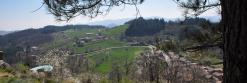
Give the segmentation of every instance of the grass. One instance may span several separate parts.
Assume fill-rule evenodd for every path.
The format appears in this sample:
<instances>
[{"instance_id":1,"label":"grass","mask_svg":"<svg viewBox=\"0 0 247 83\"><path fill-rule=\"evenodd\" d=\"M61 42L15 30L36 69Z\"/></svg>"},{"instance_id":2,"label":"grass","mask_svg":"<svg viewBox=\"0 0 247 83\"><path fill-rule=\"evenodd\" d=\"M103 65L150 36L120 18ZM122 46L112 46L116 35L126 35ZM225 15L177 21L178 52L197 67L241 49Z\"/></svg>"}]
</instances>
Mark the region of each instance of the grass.
<instances>
[{"instance_id":1,"label":"grass","mask_svg":"<svg viewBox=\"0 0 247 83\"><path fill-rule=\"evenodd\" d=\"M111 70L112 66L118 64L116 65L120 65L122 70L124 70L123 66L127 60L129 64L131 62L137 57L135 56L137 56L142 52L144 48L142 47L126 47L122 48L118 48L110 49L101 53L90 56L89 58L93 60L94 62L95 60L96 65L95 69L97 72L104 73L109 73Z\"/></svg>"},{"instance_id":2,"label":"grass","mask_svg":"<svg viewBox=\"0 0 247 83\"><path fill-rule=\"evenodd\" d=\"M122 33L123 35L125 31L128 27L128 25L122 25L111 29L107 29L102 32L104 35L111 36L119 37Z\"/></svg>"},{"instance_id":3,"label":"grass","mask_svg":"<svg viewBox=\"0 0 247 83\"><path fill-rule=\"evenodd\" d=\"M64 31L64 33L70 37L70 38L79 37L87 36L86 32L87 33L95 33L93 34L99 33L99 32L99 29L94 28L90 29L88 28L84 28L86 29L82 29L76 30L72 29ZM101 29L100 30L106 30L103 28Z\"/></svg>"},{"instance_id":4,"label":"grass","mask_svg":"<svg viewBox=\"0 0 247 83\"><path fill-rule=\"evenodd\" d=\"M207 51L208 52L197 52L189 53L186 57L187 59L193 62L198 63L203 65L212 66L210 67L222 68L222 64L218 64L222 62L222 58L221 60L218 56L220 56L215 54L215 53Z\"/></svg>"},{"instance_id":5,"label":"grass","mask_svg":"<svg viewBox=\"0 0 247 83\"><path fill-rule=\"evenodd\" d=\"M87 43L85 46L81 47L73 46L73 42L68 42L65 44L63 44L63 46L71 49L76 53L89 53L89 59L95 63L96 65L95 69L97 72L104 73L109 73L111 69L113 64L118 64L123 65L126 60L130 62L134 60L134 59L143 49L143 47L123 47L127 45L127 43L119 40L119 38L125 31L128 27L128 25L122 25L120 26L115 28L107 29L101 29L101 33L110 38L107 40L102 40L100 41ZM86 36L85 33L99 33L99 30L97 29L89 29L85 30L68 30L63 32L71 38L80 37L84 37ZM95 51L102 50L102 49L106 49L105 50L98 52L100 53L95 53ZM122 47L124 48L111 48L113 47ZM90 54L91 51L94 54Z\"/></svg>"},{"instance_id":6,"label":"grass","mask_svg":"<svg viewBox=\"0 0 247 83\"><path fill-rule=\"evenodd\" d=\"M144 50L144 47L124 47L122 46L127 46L127 42L121 41L119 39L122 34L124 34L125 31L128 27L128 25L121 25L121 26L109 29L101 29L99 32L99 29L88 29L74 30L72 29L61 32L60 32L53 34L54 38L55 38L53 42L48 43L44 45L43 46L43 47L48 48L60 48L62 47L71 49L73 52L77 54L77 53L82 54L88 53L89 56L87 56L95 65L94 71L105 74L109 73L111 70L113 65L116 64L120 65L122 70L124 70L124 68L122 67L126 61L128 62L132 62L135 58L135 57L139 55L140 52ZM85 33L93 33L95 34L100 33L109 38L106 40L101 40L99 41L86 43L83 47L74 46L73 44L75 40L75 38L85 37L87 36L94 37L97 35L88 35ZM113 48L115 47L123 47L121 48Z\"/></svg>"},{"instance_id":7,"label":"grass","mask_svg":"<svg viewBox=\"0 0 247 83\"><path fill-rule=\"evenodd\" d=\"M104 40L102 41L89 43L86 45L82 47L72 46L73 45L68 45L68 48L74 49L72 50L76 53L83 53L88 52L95 51L108 48L113 47L118 47L128 45L124 42L122 42L118 40Z\"/></svg>"},{"instance_id":8,"label":"grass","mask_svg":"<svg viewBox=\"0 0 247 83\"><path fill-rule=\"evenodd\" d=\"M11 68L0 68L0 73L3 72L12 73L14 70Z\"/></svg>"},{"instance_id":9,"label":"grass","mask_svg":"<svg viewBox=\"0 0 247 83\"><path fill-rule=\"evenodd\" d=\"M66 48L70 49L76 53L83 53L81 54L87 53L90 49L92 53L88 53L88 56L85 56L92 62L93 70L96 73L107 75L112 69L112 68L115 64L120 65L121 69L121 71L124 71L124 66L126 62L131 63L144 49L144 47L125 47L123 46L127 46L127 42L122 41L121 42L119 38L124 32L128 27L128 25L122 25L120 26L115 28L107 29L101 29L99 32L99 29L93 28L92 29L88 28L77 30L72 29L60 32L54 33L51 35L55 38L54 39L53 41L39 46L41 48L46 50L43 51L45 51L56 48ZM109 38L106 40L101 40L99 41L86 43L83 47L78 47L73 45L74 41L75 43L75 38L88 37L96 37L96 33L100 33ZM41 83L42 79L35 78L31 77L29 78L9 77L2 77L4 78L0 78L0 83ZM23 72L21 73L26 74L26 70L28 70L28 69L25 65L21 64L17 64L16 67L16 71ZM0 68L0 72L10 72L13 70L1 69ZM131 80L127 78L123 79L123 83L130 82ZM94 33L94 35L88 35L85 33ZM95 52L93 51L103 50L101 49L105 49L103 51ZM115 47L119 47L120 48L115 48Z\"/></svg>"},{"instance_id":10,"label":"grass","mask_svg":"<svg viewBox=\"0 0 247 83\"><path fill-rule=\"evenodd\" d=\"M76 30L72 29L61 32L55 33L53 34L54 40L54 41L41 45L41 47L43 47L45 49L62 48L69 48L73 50L74 50L75 53L83 53L89 50L94 50L107 48L111 47L115 47L122 46L126 45L126 42L123 42L119 40L119 36L128 28L128 25L121 25L121 26L114 28L109 29L105 29L103 28L99 30L100 29L92 28L93 29L88 28ZM75 38L86 37L96 37L97 32L98 33L101 33L109 38L108 40L104 40L100 41L87 43L84 47L81 47L73 46L74 41L75 43ZM86 33L94 33L94 35L87 35Z\"/></svg>"},{"instance_id":11,"label":"grass","mask_svg":"<svg viewBox=\"0 0 247 83\"><path fill-rule=\"evenodd\" d=\"M3 77L1 78L0 79L0 83L41 83L43 82L39 79L35 78L24 78L10 77ZM51 83L50 81L49 83ZM55 82L54 81L54 83L55 83Z\"/></svg>"}]
</instances>

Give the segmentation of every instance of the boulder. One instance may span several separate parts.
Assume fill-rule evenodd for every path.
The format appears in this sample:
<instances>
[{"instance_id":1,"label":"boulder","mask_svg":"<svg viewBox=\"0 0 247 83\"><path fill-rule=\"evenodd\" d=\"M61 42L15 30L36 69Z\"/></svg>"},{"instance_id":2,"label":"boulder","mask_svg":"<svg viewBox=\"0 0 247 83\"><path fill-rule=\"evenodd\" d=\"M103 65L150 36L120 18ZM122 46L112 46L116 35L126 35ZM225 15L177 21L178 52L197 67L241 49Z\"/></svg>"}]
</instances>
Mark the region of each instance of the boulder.
<instances>
[{"instance_id":1,"label":"boulder","mask_svg":"<svg viewBox=\"0 0 247 83\"><path fill-rule=\"evenodd\" d=\"M11 66L7 63L2 60L0 60L0 68L10 68Z\"/></svg>"}]
</instances>

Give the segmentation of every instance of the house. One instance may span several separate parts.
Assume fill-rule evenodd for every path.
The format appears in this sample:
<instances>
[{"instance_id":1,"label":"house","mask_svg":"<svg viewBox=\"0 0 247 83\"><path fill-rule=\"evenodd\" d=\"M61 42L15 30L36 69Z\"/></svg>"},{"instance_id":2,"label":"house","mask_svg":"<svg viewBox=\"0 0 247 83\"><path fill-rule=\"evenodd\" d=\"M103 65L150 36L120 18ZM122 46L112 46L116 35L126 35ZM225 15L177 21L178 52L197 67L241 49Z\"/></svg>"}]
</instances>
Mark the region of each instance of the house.
<instances>
[{"instance_id":1,"label":"house","mask_svg":"<svg viewBox=\"0 0 247 83\"><path fill-rule=\"evenodd\" d=\"M36 46L32 46L31 49L33 51L38 51L40 49Z\"/></svg>"},{"instance_id":2,"label":"house","mask_svg":"<svg viewBox=\"0 0 247 83\"><path fill-rule=\"evenodd\" d=\"M85 38L80 38L79 41L82 41L89 42L93 39L89 37L83 37Z\"/></svg>"},{"instance_id":3,"label":"house","mask_svg":"<svg viewBox=\"0 0 247 83\"><path fill-rule=\"evenodd\" d=\"M86 33L86 35L93 35L95 33Z\"/></svg>"}]
</instances>

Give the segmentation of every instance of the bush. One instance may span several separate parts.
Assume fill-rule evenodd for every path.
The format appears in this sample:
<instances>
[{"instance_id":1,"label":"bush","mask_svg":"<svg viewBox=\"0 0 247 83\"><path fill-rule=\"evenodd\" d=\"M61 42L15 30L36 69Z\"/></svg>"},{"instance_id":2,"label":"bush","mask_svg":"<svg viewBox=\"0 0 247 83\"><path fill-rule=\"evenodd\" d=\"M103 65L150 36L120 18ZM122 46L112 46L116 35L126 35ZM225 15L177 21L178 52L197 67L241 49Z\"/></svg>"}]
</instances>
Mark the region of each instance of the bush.
<instances>
[{"instance_id":1,"label":"bush","mask_svg":"<svg viewBox=\"0 0 247 83\"><path fill-rule=\"evenodd\" d=\"M209 51L199 51L197 52L193 52L187 53L187 54L186 58L192 61L200 64L203 65L211 66L222 62L222 60L218 57L217 53L216 53Z\"/></svg>"},{"instance_id":2,"label":"bush","mask_svg":"<svg viewBox=\"0 0 247 83\"><path fill-rule=\"evenodd\" d=\"M14 77L3 77L5 78L0 78L0 83L42 83L40 79L32 78L25 79ZM56 83L54 82L44 82L47 83Z\"/></svg>"},{"instance_id":3,"label":"bush","mask_svg":"<svg viewBox=\"0 0 247 83\"><path fill-rule=\"evenodd\" d=\"M1 68L0 66L0 72L4 72L13 73L14 71L14 69L10 68Z\"/></svg>"},{"instance_id":4,"label":"bush","mask_svg":"<svg viewBox=\"0 0 247 83\"><path fill-rule=\"evenodd\" d=\"M111 81L106 78L102 79L101 79L99 83L111 83L109 82Z\"/></svg>"},{"instance_id":5,"label":"bush","mask_svg":"<svg viewBox=\"0 0 247 83\"><path fill-rule=\"evenodd\" d=\"M176 42L172 40L167 40L169 41L165 41L158 45L157 47L162 50L166 52L171 51L175 52L179 52L180 48L177 42Z\"/></svg>"},{"instance_id":6,"label":"bush","mask_svg":"<svg viewBox=\"0 0 247 83\"><path fill-rule=\"evenodd\" d=\"M15 69L20 72L22 73L26 73L28 71L29 67L24 64L20 63L18 63L15 65Z\"/></svg>"}]
</instances>

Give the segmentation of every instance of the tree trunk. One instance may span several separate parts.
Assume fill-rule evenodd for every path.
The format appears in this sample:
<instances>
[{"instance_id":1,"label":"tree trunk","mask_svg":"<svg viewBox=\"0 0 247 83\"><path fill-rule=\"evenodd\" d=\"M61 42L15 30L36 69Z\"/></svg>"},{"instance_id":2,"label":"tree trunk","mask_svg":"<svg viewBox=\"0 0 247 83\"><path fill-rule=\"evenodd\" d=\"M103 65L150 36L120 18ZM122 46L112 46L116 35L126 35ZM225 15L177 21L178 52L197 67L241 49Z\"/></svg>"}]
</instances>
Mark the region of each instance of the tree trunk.
<instances>
[{"instance_id":1,"label":"tree trunk","mask_svg":"<svg viewBox=\"0 0 247 83\"><path fill-rule=\"evenodd\" d=\"M247 83L247 0L219 0L221 1L222 9L222 21L224 29L224 74L224 83Z\"/></svg>"}]
</instances>

